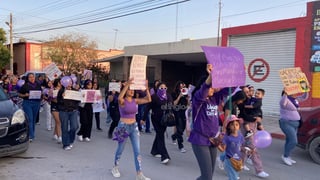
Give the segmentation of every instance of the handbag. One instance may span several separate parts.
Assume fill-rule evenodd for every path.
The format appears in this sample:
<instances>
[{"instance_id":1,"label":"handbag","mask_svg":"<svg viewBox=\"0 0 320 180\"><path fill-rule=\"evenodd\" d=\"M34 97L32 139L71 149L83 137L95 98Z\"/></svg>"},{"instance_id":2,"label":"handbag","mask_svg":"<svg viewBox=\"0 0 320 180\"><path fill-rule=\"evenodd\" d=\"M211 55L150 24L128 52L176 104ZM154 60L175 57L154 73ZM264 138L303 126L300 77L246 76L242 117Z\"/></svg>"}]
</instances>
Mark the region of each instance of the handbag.
<instances>
[{"instance_id":1,"label":"handbag","mask_svg":"<svg viewBox=\"0 0 320 180\"><path fill-rule=\"evenodd\" d=\"M174 126L176 125L175 116L172 110L164 110L163 113L163 115L161 119L160 123L162 126L166 126L169 127Z\"/></svg>"},{"instance_id":2,"label":"handbag","mask_svg":"<svg viewBox=\"0 0 320 180\"><path fill-rule=\"evenodd\" d=\"M239 159L239 160L232 157L231 156L230 160L232 167L237 171L241 171L243 168L243 163L242 159Z\"/></svg>"}]
</instances>

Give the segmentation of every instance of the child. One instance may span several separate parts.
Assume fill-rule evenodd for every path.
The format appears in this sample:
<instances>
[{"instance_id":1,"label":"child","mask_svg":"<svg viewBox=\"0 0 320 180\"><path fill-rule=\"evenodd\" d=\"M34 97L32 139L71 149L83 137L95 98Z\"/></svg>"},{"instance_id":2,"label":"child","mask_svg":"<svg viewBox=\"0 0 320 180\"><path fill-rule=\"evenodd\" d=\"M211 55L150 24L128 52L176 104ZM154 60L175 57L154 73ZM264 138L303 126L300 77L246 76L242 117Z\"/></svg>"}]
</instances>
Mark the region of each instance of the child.
<instances>
[{"instance_id":1,"label":"child","mask_svg":"<svg viewBox=\"0 0 320 180\"><path fill-rule=\"evenodd\" d=\"M247 111L249 115L250 115L256 118L257 124L257 129L259 130L263 130L263 127L261 123L262 117L262 108L261 110L262 104L262 100L264 96L265 92L265 90L263 89L257 89L255 93L255 97L252 97L250 100L250 105L245 105L245 108L249 111ZM248 124L246 123L244 123L244 127L246 132L245 133L245 138L247 138L253 135L253 133L250 129Z\"/></svg>"},{"instance_id":2,"label":"child","mask_svg":"<svg viewBox=\"0 0 320 180\"><path fill-rule=\"evenodd\" d=\"M241 119L239 119L234 115L230 115L232 116L227 119L226 126L226 133L223 138L222 143L219 148L219 150L224 151L225 151L225 153L224 168L226 171L229 178L229 180L237 180L239 176L237 171L240 171L234 168L231 163L231 158L233 158L237 160L242 161L242 155L241 153L242 145L244 142L244 138L239 130L240 128L240 123Z\"/></svg>"}]
</instances>

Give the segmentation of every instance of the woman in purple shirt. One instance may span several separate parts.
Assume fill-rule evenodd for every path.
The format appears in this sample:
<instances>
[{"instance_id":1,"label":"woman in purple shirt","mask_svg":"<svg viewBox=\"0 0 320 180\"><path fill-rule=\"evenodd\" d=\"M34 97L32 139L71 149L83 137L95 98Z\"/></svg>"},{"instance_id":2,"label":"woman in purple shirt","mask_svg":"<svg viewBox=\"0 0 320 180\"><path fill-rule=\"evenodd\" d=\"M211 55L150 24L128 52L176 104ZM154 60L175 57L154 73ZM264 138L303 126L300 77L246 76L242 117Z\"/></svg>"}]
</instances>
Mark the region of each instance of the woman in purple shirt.
<instances>
[{"instance_id":1,"label":"woman in purple shirt","mask_svg":"<svg viewBox=\"0 0 320 180\"><path fill-rule=\"evenodd\" d=\"M198 163L201 173L200 177L197 178L197 180L212 180L213 175L214 171L217 152L217 148L210 143L209 138L213 138L219 136L219 123L218 106L222 100L224 96L226 96L228 92L227 90L220 91L220 88L214 88L210 85L212 81L211 72L213 68L211 64L208 64L206 70L209 75L205 79L203 78L193 92L192 99L193 125L193 129L190 135L189 140L192 144L192 148Z\"/></svg>"}]
</instances>

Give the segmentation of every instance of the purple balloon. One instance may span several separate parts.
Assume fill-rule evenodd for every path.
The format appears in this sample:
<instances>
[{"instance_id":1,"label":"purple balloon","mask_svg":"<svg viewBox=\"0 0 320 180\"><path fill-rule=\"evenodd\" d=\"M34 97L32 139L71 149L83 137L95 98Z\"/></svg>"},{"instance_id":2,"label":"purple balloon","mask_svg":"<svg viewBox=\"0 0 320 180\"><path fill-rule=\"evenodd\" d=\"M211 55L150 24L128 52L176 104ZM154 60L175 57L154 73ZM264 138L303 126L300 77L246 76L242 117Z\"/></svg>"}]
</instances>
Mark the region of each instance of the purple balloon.
<instances>
[{"instance_id":1,"label":"purple balloon","mask_svg":"<svg viewBox=\"0 0 320 180\"><path fill-rule=\"evenodd\" d=\"M253 142L256 147L259 148L265 148L271 145L272 139L272 138L269 132L268 132L264 130L260 130L262 131L257 131L255 135L254 136L254 142Z\"/></svg>"},{"instance_id":2,"label":"purple balloon","mask_svg":"<svg viewBox=\"0 0 320 180\"><path fill-rule=\"evenodd\" d=\"M62 76L60 83L61 81L61 84L65 87L69 87L67 86L72 85L72 80L70 76L64 76L63 78Z\"/></svg>"},{"instance_id":3,"label":"purple balloon","mask_svg":"<svg viewBox=\"0 0 320 180\"><path fill-rule=\"evenodd\" d=\"M44 90L43 88L43 93L44 95L48 95L49 91L48 87L47 89L46 87Z\"/></svg>"},{"instance_id":4,"label":"purple balloon","mask_svg":"<svg viewBox=\"0 0 320 180\"><path fill-rule=\"evenodd\" d=\"M24 85L25 81L26 80L19 79L21 80L18 80L16 85L20 88L21 87Z\"/></svg>"},{"instance_id":5,"label":"purple balloon","mask_svg":"<svg viewBox=\"0 0 320 180\"><path fill-rule=\"evenodd\" d=\"M76 84L77 82L77 76L76 78L75 74L71 74L71 76L70 76L73 82L73 84Z\"/></svg>"}]
</instances>

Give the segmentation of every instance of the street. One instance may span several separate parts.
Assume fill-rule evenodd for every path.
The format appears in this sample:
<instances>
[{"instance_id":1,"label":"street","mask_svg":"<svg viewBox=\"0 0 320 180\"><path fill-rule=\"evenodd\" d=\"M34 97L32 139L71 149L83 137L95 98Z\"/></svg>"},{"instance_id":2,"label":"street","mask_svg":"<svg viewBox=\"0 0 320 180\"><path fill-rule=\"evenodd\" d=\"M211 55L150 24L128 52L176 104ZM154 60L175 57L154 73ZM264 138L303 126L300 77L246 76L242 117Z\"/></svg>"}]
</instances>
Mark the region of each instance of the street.
<instances>
[{"instance_id":1,"label":"street","mask_svg":"<svg viewBox=\"0 0 320 180\"><path fill-rule=\"evenodd\" d=\"M52 131L47 131L45 127L45 122L42 114L40 118L41 124L36 126L36 138L30 145L28 151L25 153L10 157L0 159L0 180L81 180L111 180L115 179L124 180L131 180L135 179L135 169L133 159L133 153L130 142L128 141L120 162L120 166L121 178L114 178L110 172L113 165L114 153L117 146L116 142L107 138L107 127L105 121L105 113L101 113L102 132L95 129L95 119L93 125L91 142L82 142L76 141L72 150L68 151L63 150L61 145L52 140ZM191 148L190 143L185 142L186 153L181 153L176 145L171 143L171 138L166 138L167 148L172 160L166 165L160 164L160 159L151 156L150 151L153 141L155 133L151 134L141 134L141 149L143 173L148 177L154 180L194 180L199 175L199 171L197 163ZM260 151L265 171L270 174L269 180L318 180L319 176L320 166L314 163L306 152L297 147L291 156L298 162L290 168L282 162L281 157L284 142L283 140L273 139L272 145L265 149L261 149ZM256 177L252 166L248 165L251 171L241 171L240 178L244 180L253 180L261 178ZM225 172L220 170L216 164L214 179L223 180L227 179ZM173 128L169 128L168 133L170 137Z\"/></svg>"}]
</instances>

